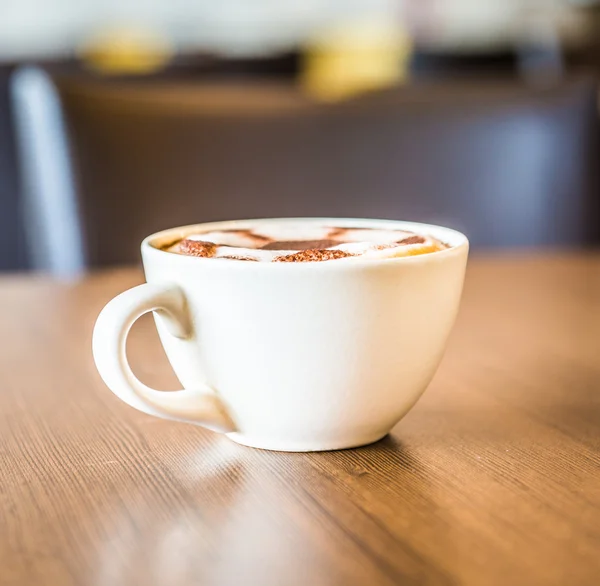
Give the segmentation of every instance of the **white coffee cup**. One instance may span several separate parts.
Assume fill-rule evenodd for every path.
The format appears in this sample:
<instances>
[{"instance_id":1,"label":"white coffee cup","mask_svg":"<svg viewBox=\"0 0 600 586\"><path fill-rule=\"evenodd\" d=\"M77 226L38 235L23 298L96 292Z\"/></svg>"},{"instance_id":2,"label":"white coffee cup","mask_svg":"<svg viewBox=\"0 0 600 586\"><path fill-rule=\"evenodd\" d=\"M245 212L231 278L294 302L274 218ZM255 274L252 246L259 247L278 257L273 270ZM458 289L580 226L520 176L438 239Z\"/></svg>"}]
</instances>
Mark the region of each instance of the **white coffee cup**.
<instances>
[{"instance_id":1,"label":"white coffee cup","mask_svg":"<svg viewBox=\"0 0 600 586\"><path fill-rule=\"evenodd\" d=\"M107 386L125 402L143 412L168 419L194 423L224 433L238 443L271 450L294 451L331 450L359 446L379 440L411 409L431 380L440 361L459 306L468 252L468 238L453 230L431 225L379 220L317 219L285 220L275 219L216 223L172 229L147 237L141 245L147 283L126 291L109 302L98 317L93 336L93 352L97 367ZM407 230L433 236L451 246L443 251L402 258L293 263L252 262L199 258L162 251L159 247L195 231L248 227L290 221L344 226ZM157 328L168 358L185 391L163 392L148 388L134 376L127 362L125 344L129 329L138 317L153 310Z\"/></svg>"}]
</instances>

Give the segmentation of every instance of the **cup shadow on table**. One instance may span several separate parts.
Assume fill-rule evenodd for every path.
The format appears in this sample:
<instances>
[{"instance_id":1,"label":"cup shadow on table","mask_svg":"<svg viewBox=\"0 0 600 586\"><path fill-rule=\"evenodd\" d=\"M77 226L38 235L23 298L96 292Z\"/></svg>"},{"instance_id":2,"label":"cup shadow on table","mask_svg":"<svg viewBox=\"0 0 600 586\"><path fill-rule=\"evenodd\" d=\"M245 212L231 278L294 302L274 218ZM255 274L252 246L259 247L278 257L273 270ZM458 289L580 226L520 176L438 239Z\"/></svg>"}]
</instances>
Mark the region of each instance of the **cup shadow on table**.
<instances>
[{"instance_id":1,"label":"cup shadow on table","mask_svg":"<svg viewBox=\"0 0 600 586\"><path fill-rule=\"evenodd\" d=\"M399 487L404 490L408 487L417 492L427 492L429 483L427 473L423 462L408 445L390 433L377 442L361 447L338 451L309 453L304 455L306 462L320 471L336 489L341 487L347 492L363 493L368 490L372 498L384 498Z\"/></svg>"}]
</instances>

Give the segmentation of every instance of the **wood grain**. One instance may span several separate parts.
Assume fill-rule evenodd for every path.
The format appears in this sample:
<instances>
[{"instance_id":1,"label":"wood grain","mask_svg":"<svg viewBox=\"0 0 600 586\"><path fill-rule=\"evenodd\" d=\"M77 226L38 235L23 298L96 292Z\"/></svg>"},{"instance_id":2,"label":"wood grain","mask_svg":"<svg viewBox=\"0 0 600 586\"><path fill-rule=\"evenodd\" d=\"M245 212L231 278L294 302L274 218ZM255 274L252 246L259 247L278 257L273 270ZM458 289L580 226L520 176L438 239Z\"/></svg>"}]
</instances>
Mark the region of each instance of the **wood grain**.
<instances>
[{"instance_id":1,"label":"wood grain","mask_svg":"<svg viewBox=\"0 0 600 586\"><path fill-rule=\"evenodd\" d=\"M512 256L474 258L469 270L461 312L441 368L424 398L387 438L371 447L334 453L282 454L244 448L201 428L157 420L128 408L105 389L95 370L90 353L91 328L99 310L114 294L142 280L139 271L104 272L67 285L29 276L0 279L0 319L3 345L0 359L0 584L5 585L284 585L438 584L443 585L598 585L600 576L600 257L596 255ZM142 319L133 332L129 353L139 375L154 385L177 388L150 321Z\"/></svg>"}]
</instances>

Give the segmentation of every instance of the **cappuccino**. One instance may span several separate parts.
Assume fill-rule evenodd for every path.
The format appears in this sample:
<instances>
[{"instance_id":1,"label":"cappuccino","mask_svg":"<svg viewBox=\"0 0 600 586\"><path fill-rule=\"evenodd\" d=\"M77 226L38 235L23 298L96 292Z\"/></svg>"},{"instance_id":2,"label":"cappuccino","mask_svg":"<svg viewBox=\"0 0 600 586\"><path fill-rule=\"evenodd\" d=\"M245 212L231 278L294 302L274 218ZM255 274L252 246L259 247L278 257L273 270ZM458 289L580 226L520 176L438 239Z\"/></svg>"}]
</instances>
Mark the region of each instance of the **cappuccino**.
<instances>
[{"instance_id":1,"label":"cappuccino","mask_svg":"<svg viewBox=\"0 0 600 586\"><path fill-rule=\"evenodd\" d=\"M168 252L196 257L261 262L312 262L336 260L349 260L358 258L377 259L410 256L436 252L448 248L446 244L432 236L398 229L361 228L340 226L295 224L286 222L279 224L270 222L263 225L257 222L256 227L239 229L232 228L202 232L194 232L163 247Z\"/></svg>"}]
</instances>

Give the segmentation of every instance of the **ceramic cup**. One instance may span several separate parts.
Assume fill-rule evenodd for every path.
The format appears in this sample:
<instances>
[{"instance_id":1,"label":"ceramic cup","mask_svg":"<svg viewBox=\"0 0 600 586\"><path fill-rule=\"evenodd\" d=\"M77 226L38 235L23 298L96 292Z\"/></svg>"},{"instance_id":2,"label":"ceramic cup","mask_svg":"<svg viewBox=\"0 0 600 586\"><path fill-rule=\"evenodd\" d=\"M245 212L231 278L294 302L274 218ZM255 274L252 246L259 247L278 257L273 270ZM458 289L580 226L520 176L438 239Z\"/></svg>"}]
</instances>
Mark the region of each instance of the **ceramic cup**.
<instances>
[{"instance_id":1,"label":"ceramic cup","mask_svg":"<svg viewBox=\"0 0 600 586\"><path fill-rule=\"evenodd\" d=\"M154 234L143 241L141 249L147 283L124 292L109 302L99 315L93 335L93 352L98 370L110 390L129 405L151 415L204 426L248 446L281 451L321 451L354 447L380 440L410 410L430 382L440 361L459 306L468 252L466 236L444 227L396 221L332 219L274 219L212 223L173 229ZM159 247L195 231L239 228L291 221L366 228L407 230L433 236L450 245L448 249L428 254L389 259L287 263L255 262L197 258L163 251ZM134 376L127 362L125 347L129 329L138 317L152 311L165 352L184 390L167 393L147 387Z\"/></svg>"}]
</instances>

